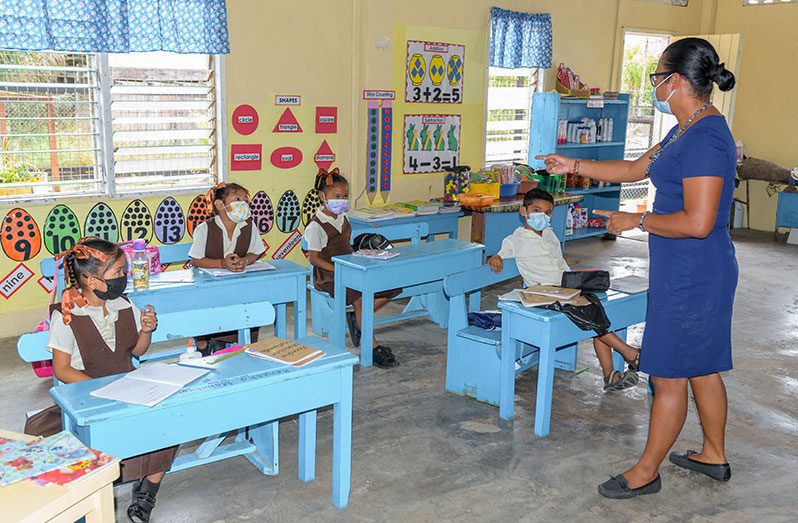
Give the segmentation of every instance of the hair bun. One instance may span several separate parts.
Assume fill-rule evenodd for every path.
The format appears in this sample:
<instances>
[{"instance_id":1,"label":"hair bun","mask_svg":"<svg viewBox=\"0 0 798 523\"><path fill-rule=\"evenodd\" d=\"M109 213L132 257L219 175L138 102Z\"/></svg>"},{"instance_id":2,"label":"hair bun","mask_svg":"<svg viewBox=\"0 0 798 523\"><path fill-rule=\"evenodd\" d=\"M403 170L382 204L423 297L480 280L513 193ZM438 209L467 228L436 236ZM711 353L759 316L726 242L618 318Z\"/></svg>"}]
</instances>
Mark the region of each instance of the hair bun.
<instances>
[{"instance_id":1,"label":"hair bun","mask_svg":"<svg viewBox=\"0 0 798 523\"><path fill-rule=\"evenodd\" d=\"M710 77L718 86L721 91L727 91L733 88L735 84L735 79L734 74L727 70L724 63L719 63L713 67Z\"/></svg>"}]
</instances>

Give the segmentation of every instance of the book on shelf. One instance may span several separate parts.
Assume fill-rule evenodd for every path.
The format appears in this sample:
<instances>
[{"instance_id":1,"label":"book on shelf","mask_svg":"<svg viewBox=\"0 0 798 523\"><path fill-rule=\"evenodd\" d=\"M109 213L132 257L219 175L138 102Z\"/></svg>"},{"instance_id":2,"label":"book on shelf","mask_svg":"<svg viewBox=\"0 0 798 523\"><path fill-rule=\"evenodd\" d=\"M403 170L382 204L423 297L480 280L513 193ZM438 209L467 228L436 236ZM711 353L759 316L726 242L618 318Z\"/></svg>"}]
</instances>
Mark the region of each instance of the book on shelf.
<instances>
[{"instance_id":1,"label":"book on shelf","mask_svg":"<svg viewBox=\"0 0 798 523\"><path fill-rule=\"evenodd\" d=\"M391 210L385 210L381 208L360 208L358 209L354 209L347 212L347 216L350 218L366 221L376 221L389 219L395 216Z\"/></svg>"},{"instance_id":2,"label":"book on shelf","mask_svg":"<svg viewBox=\"0 0 798 523\"><path fill-rule=\"evenodd\" d=\"M146 364L116 380L100 388L90 392L91 396L112 400L151 407L157 404L176 393L185 386L208 373L210 370L158 362Z\"/></svg>"},{"instance_id":3,"label":"book on shelf","mask_svg":"<svg viewBox=\"0 0 798 523\"><path fill-rule=\"evenodd\" d=\"M323 357L326 353L320 350L293 342L294 341L273 337L253 343L246 346L246 353L252 356L272 361L286 365L296 366L298 367L303 366L319 358Z\"/></svg>"}]
</instances>

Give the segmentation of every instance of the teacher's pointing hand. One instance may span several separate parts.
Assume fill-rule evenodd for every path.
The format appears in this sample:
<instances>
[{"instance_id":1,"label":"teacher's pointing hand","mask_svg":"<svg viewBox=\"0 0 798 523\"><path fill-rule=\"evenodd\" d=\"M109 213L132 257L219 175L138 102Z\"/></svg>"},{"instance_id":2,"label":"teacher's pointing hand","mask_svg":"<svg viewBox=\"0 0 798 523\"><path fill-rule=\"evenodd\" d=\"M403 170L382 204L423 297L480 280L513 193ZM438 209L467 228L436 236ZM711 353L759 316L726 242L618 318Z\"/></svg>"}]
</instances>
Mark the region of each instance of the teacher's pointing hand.
<instances>
[{"instance_id":1,"label":"teacher's pointing hand","mask_svg":"<svg viewBox=\"0 0 798 523\"><path fill-rule=\"evenodd\" d=\"M552 174L561 174L574 173L576 169L576 160L559 154L550 154L546 155L539 155L534 158L544 161L547 171Z\"/></svg>"},{"instance_id":2,"label":"teacher's pointing hand","mask_svg":"<svg viewBox=\"0 0 798 523\"><path fill-rule=\"evenodd\" d=\"M594 210L593 213L598 215L607 217L607 229L610 234L619 235L623 232L637 228L640 224L641 214L615 211L601 210Z\"/></svg>"}]
</instances>

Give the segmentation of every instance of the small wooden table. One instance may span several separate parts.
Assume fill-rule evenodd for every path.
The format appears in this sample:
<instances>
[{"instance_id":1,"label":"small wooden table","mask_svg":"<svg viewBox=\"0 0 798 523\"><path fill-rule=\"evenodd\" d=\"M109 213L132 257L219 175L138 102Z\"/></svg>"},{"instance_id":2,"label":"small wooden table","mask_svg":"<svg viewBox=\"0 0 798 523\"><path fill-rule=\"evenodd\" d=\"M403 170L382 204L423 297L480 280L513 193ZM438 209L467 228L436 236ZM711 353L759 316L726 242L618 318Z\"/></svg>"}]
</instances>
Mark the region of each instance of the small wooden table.
<instances>
[{"instance_id":1,"label":"small wooden table","mask_svg":"<svg viewBox=\"0 0 798 523\"><path fill-rule=\"evenodd\" d=\"M119 476L119 460L114 459L109 465L86 476L73 484L64 486L57 485L41 486L27 480L14 483L0 488L0 522L12 522L28 523L55 522L72 523L84 516L87 523L110 522L115 520L113 492L112 484ZM0 437L11 439L30 440L34 437L0 429Z\"/></svg>"}]
</instances>

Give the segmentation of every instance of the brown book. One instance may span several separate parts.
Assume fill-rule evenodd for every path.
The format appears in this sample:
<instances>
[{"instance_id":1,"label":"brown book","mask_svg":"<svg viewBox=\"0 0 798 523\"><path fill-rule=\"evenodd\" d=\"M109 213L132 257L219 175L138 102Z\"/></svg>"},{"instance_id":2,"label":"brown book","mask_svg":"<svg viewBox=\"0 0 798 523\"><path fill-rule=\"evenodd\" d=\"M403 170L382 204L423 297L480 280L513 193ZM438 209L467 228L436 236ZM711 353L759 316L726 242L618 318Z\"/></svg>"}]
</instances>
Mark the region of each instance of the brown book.
<instances>
[{"instance_id":1,"label":"brown book","mask_svg":"<svg viewBox=\"0 0 798 523\"><path fill-rule=\"evenodd\" d=\"M293 366L303 366L325 355L323 351L299 344L292 341L276 337L272 337L247 345L245 352L253 356Z\"/></svg>"}]
</instances>

